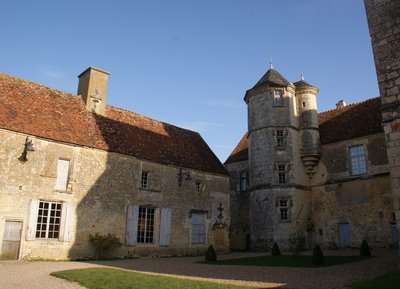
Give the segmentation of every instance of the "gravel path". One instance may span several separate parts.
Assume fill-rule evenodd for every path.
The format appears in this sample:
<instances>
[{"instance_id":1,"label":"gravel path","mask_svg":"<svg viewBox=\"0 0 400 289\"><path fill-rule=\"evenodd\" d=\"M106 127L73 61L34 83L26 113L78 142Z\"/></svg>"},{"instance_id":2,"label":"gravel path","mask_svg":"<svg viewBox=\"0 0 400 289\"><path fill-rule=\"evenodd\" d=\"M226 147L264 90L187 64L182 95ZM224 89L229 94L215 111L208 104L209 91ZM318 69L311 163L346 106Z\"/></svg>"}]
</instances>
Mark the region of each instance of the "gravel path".
<instances>
[{"instance_id":1,"label":"gravel path","mask_svg":"<svg viewBox=\"0 0 400 289\"><path fill-rule=\"evenodd\" d=\"M125 260L94 262L40 262L6 261L0 262L0 289L18 288L41 289L59 288L64 289L80 289L83 287L48 275L52 272L76 268L84 268L102 266L106 266L138 271L152 274L173 275L180 278L186 278L200 280L208 280L226 283L254 286L260 288L270 288L281 286L297 289L330 288L343 289L350 281L369 278L379 275L385 272L398 270L399 259L397 250L373 251L378 257L359 262L323 268L296 268L240 266L223 266L192 263L198 261L202 261L204 257L156 258L144 258ZM228 258L237 258L260 255L253 253L234 253L218 257L219 259ZM343 251L323 252L327 255L332 254L357 255L359 250L347 250Z\"/></svg>"}]
</instances>

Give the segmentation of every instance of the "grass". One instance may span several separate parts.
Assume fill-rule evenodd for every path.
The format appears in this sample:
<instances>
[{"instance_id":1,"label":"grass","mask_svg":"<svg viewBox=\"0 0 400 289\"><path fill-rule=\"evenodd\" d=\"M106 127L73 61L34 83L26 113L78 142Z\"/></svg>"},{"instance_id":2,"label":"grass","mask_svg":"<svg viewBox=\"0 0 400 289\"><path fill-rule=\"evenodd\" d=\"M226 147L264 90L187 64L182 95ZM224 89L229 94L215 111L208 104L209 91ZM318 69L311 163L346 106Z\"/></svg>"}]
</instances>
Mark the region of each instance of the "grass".
<instances>
[{"instance_id":1,"label":"grass","mask_svg":"<svg viewBox=\"0 0 400 289\"><path fill-rule=\"evenodd\" d=\"M399 289L400 287L400 271L395 272L387 273L386 274L376 277L375 278L362 281L358 281L353 283L349 286L349 288L354 289Z\"/></svg>"},{"instance_id":2,"label":"grass","mask_svg":"<svg viewBox=\"0 0 400 289\"><path fill-rule=\"evenodd\" d=\"M90 268L88 269L70 270L51 273L51 275L60 278L79 283L81 285L90 289L152 289L156 288L171 289L251 289L255 287L239 286L202 281L197 281L174 278L144 274L122 270L106 268Z\"/></svg>"},{"instance_id":3,"label":"grass","mask_svg":"<svg viewBox=\"0 0 400 289\"><path fill-rule=\"evenodd\" d=\"M232 265L255 266L272 266L295 267L316 267L316 266L312 264L312 256L297 256L295 257L291 256L284 255L280 256L264 256L245 258L222 260L214 262L207 262L207 264L224 265ZM371 257L353 256L324 256L325 263L317 267L325 267L342 264L360 261ZM205 261L200 263L206 263Z\"/></svg>"}]
</instances>

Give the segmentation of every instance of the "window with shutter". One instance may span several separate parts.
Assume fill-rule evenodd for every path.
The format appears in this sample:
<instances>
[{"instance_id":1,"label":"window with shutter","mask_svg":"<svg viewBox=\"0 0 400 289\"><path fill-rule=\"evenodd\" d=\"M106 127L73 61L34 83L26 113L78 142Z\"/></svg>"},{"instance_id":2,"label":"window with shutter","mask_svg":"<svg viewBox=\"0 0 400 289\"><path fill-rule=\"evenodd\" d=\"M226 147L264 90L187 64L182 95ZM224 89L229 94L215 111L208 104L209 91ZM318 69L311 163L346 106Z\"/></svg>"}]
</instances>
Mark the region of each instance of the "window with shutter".
<instances>
[{"instance_id":1,"label":"window with shutter","mask_svg":"<svg viewBox=\"0 0 400 289\"><path fill-rule=\"evenodd\" d=\"M70 161L66 160L59 159L57 165L57 178L55 188L55 190L62 191L66 191L67 189L68 176L69 166L69 162Z\"/></svg>"},{"instance_id":2,"label":"window with shutter","mask_svg":"<svg viewBox=\"0 0 400 289\"><path fill-rule=\"evenodd\" d=\"M192 213L191 220L191 243L194 244L204 244L205 242L205 234L206 236L205 227L205 214L203 213Z\"/></svg>"},{"instance_id":3,"label":"window with shutter","mask_svg":"<svg viewBox=\"0 0 400 289\"><path fill-rule=\"evenodd\" d=\"M161 208L161 212L160 229L160 246L169 246L170 244L171 221L172 213L172 212L170 208Z\"/></svg>"}]
</instances>

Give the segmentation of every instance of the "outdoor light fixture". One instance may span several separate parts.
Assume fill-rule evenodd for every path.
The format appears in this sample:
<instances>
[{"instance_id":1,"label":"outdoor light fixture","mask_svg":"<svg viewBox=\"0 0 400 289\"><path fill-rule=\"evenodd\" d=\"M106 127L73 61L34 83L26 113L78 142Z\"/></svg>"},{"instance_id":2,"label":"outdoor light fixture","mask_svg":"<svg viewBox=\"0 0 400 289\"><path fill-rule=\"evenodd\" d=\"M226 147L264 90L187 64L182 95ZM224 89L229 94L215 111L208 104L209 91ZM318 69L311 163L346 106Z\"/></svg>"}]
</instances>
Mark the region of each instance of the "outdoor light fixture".
<instances>
[{"instance_id":1,"label":"outdoor light fixture","mask_svg":"<svg viewBox=\"0 0 400 289\"><path fill-rule=\"evenodd\" d=\"M21 155L18 159L18 160L22 162L26 162L28 160L27 157L27 152L30 151L34 151L32 140L30 140L28 136L27 136L25 140L24 149Z\"/></svg>"},{"instance_id":2,"label":"outdoor light fixture","mask_svg":"<svg viewBox=\"0 0 400 289\"><path fill-rule=\"evenodd\" d=\"M188 180L187 181L191 180L190 172L182 172L182 170L180 167L179 172L177 175L178 177L178 184L180 188L182 184L183 179L184 180Z\"/></svg>"}]
</instances>

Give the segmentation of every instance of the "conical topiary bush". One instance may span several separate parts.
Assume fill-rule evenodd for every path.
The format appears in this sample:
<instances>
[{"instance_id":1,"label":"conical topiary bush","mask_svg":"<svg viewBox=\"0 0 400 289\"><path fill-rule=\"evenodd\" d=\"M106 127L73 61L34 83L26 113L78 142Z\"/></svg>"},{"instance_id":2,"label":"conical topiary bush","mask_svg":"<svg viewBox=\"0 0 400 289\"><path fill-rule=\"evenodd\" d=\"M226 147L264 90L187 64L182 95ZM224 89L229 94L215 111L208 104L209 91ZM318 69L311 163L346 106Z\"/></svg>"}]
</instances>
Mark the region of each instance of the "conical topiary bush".
<instances>
[{"instance_id":1,"label":"conical topiary bush","mask_svg":"<svg viewBox=\"0 0 400 289\"><path fill-rule=\"evenodd\" d=\"M274 243L271 251L271 255L274 256L280 256L281 254L279 247L277 243Z\"/></svg>"},{"instance_id":2,"label":"conical topiary bush","mask_svg":"<svg viewBox=\"0 0 400 289\"><path fill-rule=\"evenodd\" d=\"M319 245L316 245L314 248L313 252L312 261L313 264L318 266L324 264L325 261L324 258L322 251Z\"/></svg>"},{"instance_id":3,"label":"conical topiary bush","mask_svg":"<svg viewBox=\"0 0 400 289\"><path fill-rule=\"evenodd\" d=\"M211 245L210 245L207 250L205 256L205 261L208 262L213 262L217 261L217 256L213 246Z\"/></svg>"},{"instance_id":4,"label":"conical topiary bush","mask_svg":"<svg viewBox=\"0 0 400 289\"><path fill-rule=\"evenodd\" d=\"M360 256L364 256L368 257L372 255L371 254L370 248L366 240L363 240L361 245L360 252Z\"/></svg>"}]
</instances>

